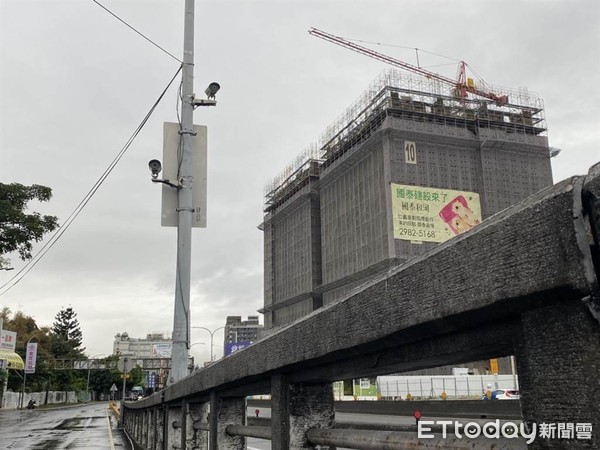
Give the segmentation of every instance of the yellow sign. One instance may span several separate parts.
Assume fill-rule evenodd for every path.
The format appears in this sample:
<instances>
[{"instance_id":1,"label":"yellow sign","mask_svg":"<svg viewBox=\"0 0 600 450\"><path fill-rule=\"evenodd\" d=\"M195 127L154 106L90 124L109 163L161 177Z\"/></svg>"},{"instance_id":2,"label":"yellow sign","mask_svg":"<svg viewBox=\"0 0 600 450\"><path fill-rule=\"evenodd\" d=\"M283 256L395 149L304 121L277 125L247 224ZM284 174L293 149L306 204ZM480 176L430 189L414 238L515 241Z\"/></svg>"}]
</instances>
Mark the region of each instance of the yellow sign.
<instances>
[{"instance_id":1,"label":"yellow sign","mask_svg":"<svg viewBox=\"0 0 600 450\"><path fill-rule=\"evenodd\" d=\"M441 243L472 228L481 222L481 211L479 193L397 184L391 183L394 238L403 240L433 242Z\"/></svg>"},{"instance_id":2,"label":"yellow sign","mask_svg":"<svg viewBox=\"0 0 600 450\"><path fill-rule=\"evenodd\" d=\"M130 378L130 374L128 373L126 374L121 374L121 379L128 379Z\"/></svg>"},{"instance_id":3,"label":"yellow sign","mask_svg":"<svg viewBox=\"0 0 600 450\"><path fill-rule=\"evenodd\" d=\"M498 359L490 359L490 372L493 374L498 374L499 372L498 363Z\"/></svg>"}]
</instances>

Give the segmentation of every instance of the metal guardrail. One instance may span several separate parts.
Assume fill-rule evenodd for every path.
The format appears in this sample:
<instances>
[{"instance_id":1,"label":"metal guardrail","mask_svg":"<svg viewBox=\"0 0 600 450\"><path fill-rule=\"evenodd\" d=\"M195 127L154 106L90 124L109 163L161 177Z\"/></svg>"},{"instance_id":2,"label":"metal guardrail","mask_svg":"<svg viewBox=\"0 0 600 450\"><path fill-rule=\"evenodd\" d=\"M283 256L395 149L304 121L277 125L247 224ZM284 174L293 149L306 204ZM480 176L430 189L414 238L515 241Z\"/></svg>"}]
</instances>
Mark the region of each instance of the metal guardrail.
<instances>
[{"instance_id":1,"label":"metal guardrail","mask_svg":"<svg viewBox=\"0 0 600 450\"><path fill-rule=\"evenodd\" d=\"M306 437L308 442L313 445L321 445L342 447L363 450L414 450L449 448L472 449L507 450L526 449L525 440L506 439L491 441L484 439L465 439L449 435L445 438L423 439L416 439L416 429L412 432L387 431L356 429L322 429L314 428L307 431ZM249 437L271 440L272 436L271 427L228 425L226 429L227 435Z\"/></svg>"},{"instance_id":2,"label":"metal guardrail","mask_svg":"<svg viewBox=\"0 0 600 450\"><path fill-rule=\"evenodd\" d=\"M446 448L457 449L482 449L486 448L496 450L515 450L526 447L523 443L507 440L498 442L481 439L460 439L452 435L445 438L423 439L417 439L414 434L399 432L359 430L316 429L312 429L307 432L308 441L312 444L343 447L364 450L417 450Z\"/></svg>"}]
</instances>

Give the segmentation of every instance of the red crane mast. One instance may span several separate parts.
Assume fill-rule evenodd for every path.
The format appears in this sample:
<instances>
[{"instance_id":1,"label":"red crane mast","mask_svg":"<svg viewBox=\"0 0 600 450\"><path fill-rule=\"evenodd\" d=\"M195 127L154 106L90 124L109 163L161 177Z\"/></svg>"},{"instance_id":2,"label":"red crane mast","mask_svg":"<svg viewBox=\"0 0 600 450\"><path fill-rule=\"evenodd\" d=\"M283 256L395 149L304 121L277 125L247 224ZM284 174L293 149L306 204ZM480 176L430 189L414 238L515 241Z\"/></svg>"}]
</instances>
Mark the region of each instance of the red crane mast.
<instances>
[{"instance_id":1,"label":"red crane mast","mask_svg":"<svg viewBox=\"0 0 600 450\"><path fill-rule=\"evenodd\" d=\"M468 93L493 100L500 105L506 105L509 98L505 95L499 96L493 93L480 90L476 88L472 81L466 78L466 65L464 61L459 62L458 80L454 80L444 76L418 67L411 64L377 52L357 44L346 39L312 27L308 32L312 35L341 46L375 59L426 77L438 80L454 87L457 97L466 98Z\"/></svg>"}]
</instances>

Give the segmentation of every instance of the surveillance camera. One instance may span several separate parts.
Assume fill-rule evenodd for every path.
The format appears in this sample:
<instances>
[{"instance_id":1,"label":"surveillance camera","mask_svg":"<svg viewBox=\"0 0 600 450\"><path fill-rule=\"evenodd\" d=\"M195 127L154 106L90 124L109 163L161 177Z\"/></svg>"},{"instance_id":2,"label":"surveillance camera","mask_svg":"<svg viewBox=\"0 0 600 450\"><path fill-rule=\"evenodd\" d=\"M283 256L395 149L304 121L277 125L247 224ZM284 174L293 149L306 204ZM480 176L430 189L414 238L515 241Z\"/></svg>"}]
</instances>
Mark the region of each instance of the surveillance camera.
<instances>
[{"instance_id":1,"label":"surveillance camera","mask_svg":"<svg viewBox=\"0 0 600 450\"><path fill-rule=\"evenodd\" d=\"M148 165L150 170L152 174L152 178L155 179L157 178L162 169L161 162L158 160L154 159L150 161L149 161Z\"/></svg>"},{"instance_id":2,"label":"surveillance camera","mask_svg":"<svg viewBox=\"0 0 600 450\"><path fill-rule=\"evenodd\" d=\"M220 85L215 82L211 82L205 91L205 95L206 94L208 99L214 99L216 94L220 89Z\"/></svg>"}]
</instances>

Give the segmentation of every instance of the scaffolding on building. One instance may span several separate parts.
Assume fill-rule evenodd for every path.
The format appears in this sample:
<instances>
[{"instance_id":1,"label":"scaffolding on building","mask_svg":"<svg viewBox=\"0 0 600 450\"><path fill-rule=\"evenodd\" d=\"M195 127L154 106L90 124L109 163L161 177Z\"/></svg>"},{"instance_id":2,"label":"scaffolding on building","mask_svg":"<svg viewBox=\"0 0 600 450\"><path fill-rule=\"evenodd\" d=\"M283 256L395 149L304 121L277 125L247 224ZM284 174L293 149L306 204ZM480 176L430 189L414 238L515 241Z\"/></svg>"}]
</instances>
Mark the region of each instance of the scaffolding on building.
<instances>
[{"instance_id":1,"label":"scaffolding on building","mask_svg":"<svg viewBox=\"0 0 600 450\"><path fill-rule=\"evenodd\" d=\"M477 87L509 98L508 102L501 105L491 100L471 95L458 97L451 87L437 80L406 74L394 69L388 69L379 75L354 103L341 114L322 134L317 143L313 143L301 153L277 176L265 185L265 212L271 211L305 185L311 176L318 176L321 170L352 148L368 139L380 128L387 117L465 129L477 135L481 128L519 135L545 135L547 131L545 121L543 102L537 95L524 88L518 90L495 86L483 85Z\"/></svg>"}]
</instances>

